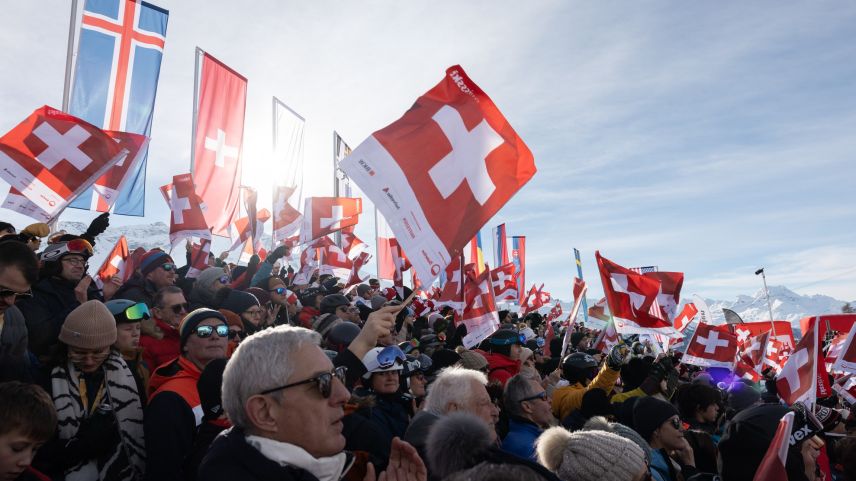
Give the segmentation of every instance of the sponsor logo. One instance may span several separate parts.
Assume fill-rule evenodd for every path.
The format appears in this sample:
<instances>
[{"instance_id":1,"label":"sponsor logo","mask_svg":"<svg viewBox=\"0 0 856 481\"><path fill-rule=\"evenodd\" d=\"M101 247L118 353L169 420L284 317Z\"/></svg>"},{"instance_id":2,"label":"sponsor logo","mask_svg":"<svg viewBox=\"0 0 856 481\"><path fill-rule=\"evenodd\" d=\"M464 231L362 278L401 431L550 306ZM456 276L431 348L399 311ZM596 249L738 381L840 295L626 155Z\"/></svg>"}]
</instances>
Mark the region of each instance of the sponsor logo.
<instances>
[{"instance_id":1,"label":"sponsor logo","mask_svg":"<svg viewBox=\"0 0 856 481\"><path fill-rule=\"evenodd\" d=\"M358 164L367 172L369 176L375 176L375 171L362 159L358 159Z\"/></svg>"},{"instance_id":2,"label":"sponsor logo","mask_svg":"<svg viewBox=\"0 0 856 481\"><path fill-rule=\"evenodd\" d=\"M451 79L452 79L462 92L468 95L473 98L477 103L479 100L475 95L473 91L466 85L463 78L457 70L453 70L449 75Z\"/></svg>"},{"instance_id":3,"label":"sponsor logo","mask_svg":"<svg viewBox=\"0 0 856 481\"><path fill-rule=\"evenodd\" d=\"M417 237L416 236L412 227L408 219L404 218L402 221L411 239L415 239Z\"/></svg>"},{"instance_id":4,"label":"sponsor logo","mask_svg":"<svg viewBox=\"0 0 856 481\"><path fill-rule=\"evenodd\" d=\"M385 187L381 190L385 193L387 197L395 207L396 209L400 210L400 206L393 195L390 193L390 189L387 187Z\"/></svg>"},{"instance_id":5,"label":"sponsor logo","mask_svg":"<svg viewBox=\"0 0 856 481\"><path fill-rule=\"evenodd\" d=\"M811 431L808 426L804 426L800 428L795 432L793 432L789 439L789 444L794 445L807 438L811 436Z\"/></svg>"}]
</instances>

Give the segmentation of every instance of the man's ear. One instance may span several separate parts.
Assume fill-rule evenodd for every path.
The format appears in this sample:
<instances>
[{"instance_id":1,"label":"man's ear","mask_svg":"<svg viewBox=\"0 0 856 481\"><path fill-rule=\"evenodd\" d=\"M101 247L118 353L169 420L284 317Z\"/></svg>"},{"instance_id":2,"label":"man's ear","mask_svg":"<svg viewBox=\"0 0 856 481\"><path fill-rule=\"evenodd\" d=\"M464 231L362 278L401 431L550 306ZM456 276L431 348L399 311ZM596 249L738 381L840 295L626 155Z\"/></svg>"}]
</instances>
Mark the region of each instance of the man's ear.
<instances>
[{"instance_id":1,"label":"man's ear","mask_svg":"<svg viewBox=\"0 0 856 481\"><path fill-rule=\"evenodd\" d=\"M247 416L254 429L266 433L275 433L277 430L276 417L276 413L273 407L274 402L269 396L263 395L253 395L246 402L244 408Z\"/></svg>"},{"instance_id":2,"label":"man's ear","mask_svg":"<svg viewBox=\"0 0 856 481\"><path fill-rule=\"evenodd\" d=\"M455 402L454 401L450 401L446 406L446 413L451 413L460 410L460 406Z\"/></svg>"}]
</instances>

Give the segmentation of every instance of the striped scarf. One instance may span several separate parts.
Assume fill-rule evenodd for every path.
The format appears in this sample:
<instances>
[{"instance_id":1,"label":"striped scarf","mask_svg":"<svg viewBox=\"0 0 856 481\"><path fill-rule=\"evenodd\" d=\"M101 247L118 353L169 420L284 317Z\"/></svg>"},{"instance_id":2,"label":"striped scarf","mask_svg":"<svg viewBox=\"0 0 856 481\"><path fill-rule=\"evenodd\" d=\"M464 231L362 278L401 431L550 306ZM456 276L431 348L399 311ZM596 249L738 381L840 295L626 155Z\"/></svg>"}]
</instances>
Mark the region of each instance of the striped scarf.
<instances>
[{"instance_id":1,"label":"striped scarf","mask_svg":"<svg viewBox=\"0 0 856 481\"><path fill-rule=\"evenodd\" d=\"M104 371L105 392L102 400L110 403L117 420L122 441L107 456L88 460L72 467L65 472L66 481L116 480L121 481L141 480L145 464L145 447L143 429L143 412L133 375L119 353L112 351L101 367ZM76 435L81 421L87 417L79 387L81 374L69 361L66 366L58 366L51 371L52 396L58 415L59 438L69 440ZM89 410L93 412L98 406L91 406Z\"/></svg>"}]
</instances>

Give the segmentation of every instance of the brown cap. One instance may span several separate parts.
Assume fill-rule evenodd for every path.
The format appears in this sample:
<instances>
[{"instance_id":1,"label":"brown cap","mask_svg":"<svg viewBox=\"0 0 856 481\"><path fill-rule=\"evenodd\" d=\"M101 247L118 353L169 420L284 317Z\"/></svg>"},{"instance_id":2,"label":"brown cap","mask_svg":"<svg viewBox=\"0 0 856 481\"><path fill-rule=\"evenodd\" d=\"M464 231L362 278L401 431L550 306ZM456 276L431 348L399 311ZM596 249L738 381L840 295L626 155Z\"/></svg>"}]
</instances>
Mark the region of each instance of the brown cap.
<instances>
[{"instance_id":1,"label":"brown cap","mask_svg":"<svg viewBox=\"0 0 856 481\"><path fill-rule=\"evenodd\" d=\"M82 304L69 313L62 326L59 336L59 340L69 346L81 349L102 349L115 343L117 338L117 330L115 320L109 310L101 301L91 300Z\"/></svg>"}]
</instances>

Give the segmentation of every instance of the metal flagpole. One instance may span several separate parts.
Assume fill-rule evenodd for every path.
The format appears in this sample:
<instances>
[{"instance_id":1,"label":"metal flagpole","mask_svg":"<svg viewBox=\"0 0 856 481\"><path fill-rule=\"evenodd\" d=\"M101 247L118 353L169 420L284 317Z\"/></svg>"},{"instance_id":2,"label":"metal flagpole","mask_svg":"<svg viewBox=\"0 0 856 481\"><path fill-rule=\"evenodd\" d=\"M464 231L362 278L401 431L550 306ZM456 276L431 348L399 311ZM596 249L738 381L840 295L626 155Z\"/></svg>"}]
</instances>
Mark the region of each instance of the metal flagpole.
<instances>
[{"instance_id":1,"label":"metal flagpole","mask_svg":"<svg viewBox=\"0 0 856 481\"><path fill-rule=\"evenodd\" d=\"M376 205L374 208L374 231L376 251L375 261L376 265L376 277L379 282L380 278L379 252L378 229L378 211Z\"/></svg>"},{"instance_id":2,"label":"metal flagpole","mask_svg":"<svg viewBox=\"0 0 856 481\"><path fill-rule=\"evenodd\" d=\"M338 135L334 129L333 134L333 182L334 180L333 189L333 197L340 197L340 190L338 173L337 150L338 146L337 139ZM334 241L337 246L341 247L341 231L337 230L334 234Z\"/></svg>"},{"instance_id":3,"label":"metal flagpole","mask_svg":"<svg viewBox=\"0 0 856 481\"><path fill-rule=\"evenodd\" d=\"M755 271L755 275L761 275L762 277L765 293L766 298L768 305L769 313L773 336L777 337L775 325L775 322L773 318L773 314L767 286L766 281L764 269L763 267Z\"/></svg>"},{"instance_id":4,"label":"metal flagpole","mask_svg":"<svg viewBox=\"0 0 856 481\"><path fill-rule=\"evenodd\" d=\"M76 56L74 52L75 37L78 12L78 0L72 0L69 26L69 30L67 52L67 56L62 103L62 108L63 112L68 112L70 101L70 92L74 65Z\"/></svg>"},{"instance_id":5,"label":"metal flagpole","mask_svg":"<svg viewBox=\"0 0 856 481\"><path fill-rule=\"evenodd\" d=\"M195 151L195 141L198 119L198 96L199 80L200 58L204 53L202 49L196 46L195 53L195 60L194 83L193 98L192 123L190 169L192 175L194 171Z\"/></svg>"}]
</instances>

